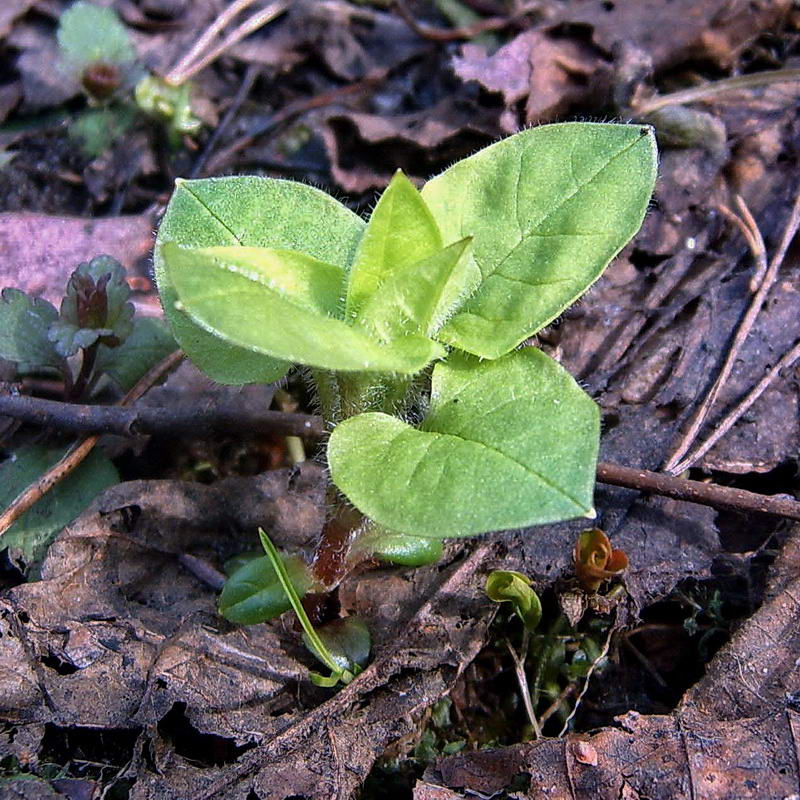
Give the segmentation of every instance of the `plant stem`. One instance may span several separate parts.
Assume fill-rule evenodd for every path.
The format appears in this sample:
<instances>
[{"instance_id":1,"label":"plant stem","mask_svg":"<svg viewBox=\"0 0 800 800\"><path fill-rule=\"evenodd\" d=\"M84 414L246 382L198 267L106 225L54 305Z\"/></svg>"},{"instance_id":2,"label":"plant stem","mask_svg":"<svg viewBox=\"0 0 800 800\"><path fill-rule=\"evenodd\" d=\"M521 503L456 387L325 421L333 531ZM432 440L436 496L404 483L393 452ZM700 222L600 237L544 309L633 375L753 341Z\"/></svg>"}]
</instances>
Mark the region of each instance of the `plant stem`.
<instances>
[{"instance_id":1,"label":"plant stem","mask_svg":"<svg viewBox=\"0 0 800 800\"><path fill-rule=\"evenodd\" d=\"M326 589L332 589L336 587L350 568L347 558L351 547L363 525L363 516L352 507L343 505L335 489L328 489L328 500L330 509L329 516L322 529L311 567L314 578Z\"/></svg>"},{"instance_id":2,"label":"plant stem","mask_svg":"<svg viewBox=\"0 0 800 800\"><path fill-rule=\"evenodd\" d=\"M97 341L87 348L83 349L81 367L78 375L73 385L70 390L69 397L73 400L81 399L92 377L92 375L99 350L99 341Z\"/></svg>"}]
</instances>

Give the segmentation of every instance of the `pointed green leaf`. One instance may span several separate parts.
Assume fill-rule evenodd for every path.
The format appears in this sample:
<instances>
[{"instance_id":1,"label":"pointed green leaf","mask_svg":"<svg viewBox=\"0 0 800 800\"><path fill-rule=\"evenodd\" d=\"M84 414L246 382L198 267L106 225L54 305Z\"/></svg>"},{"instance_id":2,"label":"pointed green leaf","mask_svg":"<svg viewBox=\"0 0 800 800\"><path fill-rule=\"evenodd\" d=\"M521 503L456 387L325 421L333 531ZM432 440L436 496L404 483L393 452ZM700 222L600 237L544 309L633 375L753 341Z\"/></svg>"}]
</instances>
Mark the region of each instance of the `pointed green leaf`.
<instances>
[{"instance_id":1,"label":"pointed green leaf","mask_svg":"<svg viewBox=\"0 0 800 800\"><path fill-rule=\"evenodd\" d=\"M163 256L183 308L195 322L209 332L239 347L284 360L297 362L320 368L347 371L370 370L413 374L444 353L442 346L424 337L408 336L383 346L361 329L350 326L335 316L345 273L340 268L295 252L242 247L187 250L168 243L163 249Z\"/></svg>"},{"instance_id":2,"label":"pointed green leaf","mask_svg":"<svg viewBox=\"0 0 800 800\"><path fill-rule=\"evenodd\" d=\"M28 567L40 561L44 556L47 548L61 529L75 519L100 492L120 481L115 467L101 451L95 449L74 472L55 486L13 524L0 540L0 548L9 547L14 557L20 555ZM37 445L28 445L19 449L0 466L0 509L4 508L17 496L64 456L66 450L47 448Z\"/></svg>"},{"instance_id":3,"label":"pointed green leaf","mask_svg":"<svg viewBox=\"0 0 800 800\"><path fill-rule=\"evenodd\" d=\"M419 430L396 418L380 413L365 413L345 420L334 429L327 449L332 480L362 513L389 529L421 536L440 537L463 536L593 515L592 500L599 435L599 409L561 366L537 349L526 348L492 362L455 354L434 369L430 410Z\"/></svg>"},{"instance_id":4,"label":"pointed green leaf","mask_svg":"<svg viewBox=\"0 0 800 800\"><path fill-rule=\"evenodd\" d=\"M174 242L181 246L198 248L232 245L295 250L325 262L344 267L350 264L366 223L335 199L315 188L290 181L250 176L239 176L178 182L160 227L155 250L156 278L165 314L179 343L191 360L212 378L221 383L271 382L283 376L290 365L247 349L236 346L207 332L186 315L175 308L177 297L168 268L162 254L165 243Z\"/></svg>"},{"instance_id":5,"label":"pointed green leaf","mask_svg":"<svg viewBox=\"0 0 800 800\"><path fill-rule=\"evenodd\" d=\"M586 291L640 226L653 189L656 173L656 148L651 128L642 126L586 123L564 123L533 128L515 135L455 164L423 187L422 195L437 221L445 244L472 235L474 257L483 279L478 289L439 333L440 340L480 356L497 359L553 320Z\"/></svg>"},{"instance_id":6,"label":"pointed green leaf","mask_svg":"<svg viewBox=\"0 0 800 800\"><path fill-rule=\"evenodd\" d=\"M230 621L241 624L256 624L275 618L291 608L291 603L268 557L263 556L249 560L229 576L219 598L218 607L220 614ZM281 557L293 586L301 597L306 593L311 585L311 579L307 567L300 557L284 555Z\"/></svg>"},{"instance_id":7,"label":"pointed green leaf","mask_svg":"<svg viewBox=\"0 0 800 800\"><path fill-rule=\"evenodd\" d=\"M417 262L402 269L395 270L376 290L357 315L359 323L383 341L389 342L399 337L410 334L430 336L442 325L447 314L449 309L441 310L441 304L454 273L465 275L461 265L468 255L470 239L464 239Z\"/></svg>"},{"instance_id":8,"label":"pointed green leaf","mask_svg":"<svg viewBox=\"0 0 800 800\"><path fill-rule=\"evenodd\" d=\"M58 318L58 312L49 302L41 298L33 298L18 289L5 288L0 295L0 357L20 364L24 370L50 367L57 368L63 364L63 360L48 337L49 326Z\"/></svg>"},{"instance_id":9,"label":"pointed green leaf","mask_svg":"<svg viewBox=\"0 0 800 800\"><path fill-rule=\"evenodd\" d=\"M442 248L441 236L432 215L415 187L402 172L398 170L376 205L360 243L351 271L347 293L346 314L348 319L355 317L359 310L375 293L379 286L398 270L433 255Z\"/></svg>"},{"instance_id":10,"label":"pointed green leaf","mask_svg":"<svg viewBox=\"0 0 800 800\"><path fill-rule=\"evenodd\" d=\"M116 348L101 346L96 365L96 371L105 373L115 381L124 392L128 391L154 366L177 348L177 344L164 320L152 318L134 319L132 333L120 347Z\"/></svg>"}]
</instances>

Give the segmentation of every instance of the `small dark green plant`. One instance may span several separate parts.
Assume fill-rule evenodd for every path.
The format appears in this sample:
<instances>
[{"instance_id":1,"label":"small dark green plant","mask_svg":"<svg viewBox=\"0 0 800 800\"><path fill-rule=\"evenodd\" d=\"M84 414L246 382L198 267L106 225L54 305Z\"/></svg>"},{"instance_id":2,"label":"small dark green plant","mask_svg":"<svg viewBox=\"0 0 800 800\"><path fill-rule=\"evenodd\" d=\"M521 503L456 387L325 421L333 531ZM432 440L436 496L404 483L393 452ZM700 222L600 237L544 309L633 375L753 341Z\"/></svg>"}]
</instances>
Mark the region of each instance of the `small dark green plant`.
<instances>
[{"instance_id":1,"label":"small dark green plant","mask_svg":"<svg viewBox=\"0 0 800 800\"><path fill-rule=\"evenodd\" d=\"M651 128L625 125L566 123L530 129L482 150L429 181L420 192L398 171L366 222L320 190L295 182L257 177L236 177L179 182L161 225L156 248L156 275L166 316L186 354L213 379L229 384L280 380L293 365L301 365L314 383L318 405L331 431L326 454L330 473L329 516L312 563L288 555L287 568L298 594L331 590L357 561L372 558L413 566L438 560L443 539L594 515L593 490L600 429L598 407L559 364L527 341L585 292L640 226L656 179L656 153ZM271 618L289 608L276 590L275 572L249 564L230 577L219 607L228 618L250 623Z\"/></svg>"},{"instance_id":2,"label":"small dark green plant","mask_svg":"<svg viewBox=\"0 0 800 800\"><path fill-rule=\"evenodd\" d=\"M164 323L152 318L136 319L123 267L113 258L103 255L79 265L69 278L59 311L46 300L13 288L5 288L0 295L0 358L16 363L17 376L38 375L63 380L65 400L86 402L110 383L118 391L127 392L155 364L175 349L175 342ZM48 493L16 522L2 538L2 546L19 553L22 562L29 566L40 558L55 533L77 515L98 492L119 480L111 461L95 451L78 470ZM62 457L65 447L28 444L16 449L0 467L0 509L4 507Z\"/></svg>"}]
</instances>

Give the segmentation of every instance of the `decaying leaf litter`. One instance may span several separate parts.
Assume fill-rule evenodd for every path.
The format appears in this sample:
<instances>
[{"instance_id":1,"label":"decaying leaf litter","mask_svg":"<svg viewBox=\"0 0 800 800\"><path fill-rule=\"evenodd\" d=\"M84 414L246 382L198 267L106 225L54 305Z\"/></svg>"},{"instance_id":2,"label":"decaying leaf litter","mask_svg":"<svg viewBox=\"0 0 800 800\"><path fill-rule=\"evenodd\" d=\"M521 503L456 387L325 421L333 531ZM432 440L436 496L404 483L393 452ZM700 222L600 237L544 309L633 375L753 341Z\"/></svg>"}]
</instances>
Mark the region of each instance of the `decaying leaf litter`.
<instances>
[{"instance_id":1,"label":"decaying leaf litter","mask_svg":"<svg viewBox=\"0 0 800 800\"><path fill-rule=\"evenodd\" d=\"M275 436L252 443L138 442L139 456L121 455L124 476L161 480L124 483L103 493L52 545L36 582L9 576L2 603L3 792L17 796L98 796L101 784L134 797L350 797L391 776L391 764L423 767L410 758L433 705L449 694L457 721L450 738L468 740L467 751L429 766L414 796L447 797L506 790L530 797L555 784L562 796L784 796L796 791L793 562L795 530L773 518L756 518L599 485L595 501L602 527L628 556L627 597L606 615L620 629L610 641L611 665L594 676L576 720L584 733L488 752L472 746L519 743L525 715L510 709L499 730L481 738L490 705L517 695L511 658L489 626L493 611L481 588L490 568L515 569L530 576L549 604L579 618L586 602L570 582L572 547L581 525L559 525L452 546L443 565L411 572L383 569L350 578L338 591L341 605L367 619L376 644L373 664L358 680L333 696L306 683L309 660L292 631L278 625L235 628L216 617L214 592L197 577L198 563L219 569L225 558L256 544L255 527L266 526L279 544L308 545L322 521L320 476L312 465L247 476L274 462ZM150 231L177 175L262 171L321 183L364 209L398 166L420 180L523 124L586 117L636 119L654 98L695 84L795 65L796 15L788 3L617 3L476 4L478 17L499 21L475 37L459 37L473 21L451 19L427 4L298 3L194 76L210 127L173 153L154 126L134 127L109 151L89 159L64 136L63 123L77 104L52 68L57 3L13 3L0 19L9 78L0 89L6 121L0 140L9 158L2 171L4 283L51 295L79 261L110 250L130 269L137 307L156 313L146 266ZM541 343L586 384L604 410L603 460L656 470L666 462L751 300L754 260L739 231L720 210L741 194L773 256L796 197L796 83L775 82L712 96L661 116L661 179L644 229L585 300L539 338ZM718 480L770 493L793 492L797 445L797 382L789 365L700 463ZM790 251L701 433L703 437L797 341L797 266ZM128 3L117 6L148 66L164 73L175 67L220 10L214 3ZM749 616L693 689L676 654L689 651L680 598L707 599L698 624L710 630L713 590L719 592L728 633ZM209 390L202 382L183 383L183 369L160 390L203 404ZM667 765L646 755L667 740L676 755ZM41 776L32 795L20 763ZM208 486L184 479L230 475ZM390 759L367 779L388 748ZM491 671L512 675L503 685Z\"/></svg>"}]
</instances>

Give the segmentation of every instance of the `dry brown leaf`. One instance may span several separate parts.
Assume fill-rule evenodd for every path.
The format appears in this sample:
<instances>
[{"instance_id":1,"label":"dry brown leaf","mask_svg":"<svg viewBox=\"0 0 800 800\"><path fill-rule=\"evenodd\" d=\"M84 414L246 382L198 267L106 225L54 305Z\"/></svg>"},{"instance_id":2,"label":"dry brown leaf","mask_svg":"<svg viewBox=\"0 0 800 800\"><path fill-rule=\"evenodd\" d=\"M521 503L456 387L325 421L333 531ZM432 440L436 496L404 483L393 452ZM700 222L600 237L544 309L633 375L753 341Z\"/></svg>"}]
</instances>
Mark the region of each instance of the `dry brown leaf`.
<instances>
[{"instance_id":1,"label":"dry brown leaf","mask_svg":"<svg viewBox=\"0 0 800 800\"><path fill-rule=\"evenodd\" d=\"M701 797L705 800L793 797L800 782L796 745L800 719L797 708L800 696L800 580L796 578L800 554L800 528L795 528L777 564L768 599L712 661L704 678L686 694L677 710L672 715L644 716L632 711L617 718L620 728L605 728L591 734L573 734L559 740L546 740L504 748L446 757L429 769L415 790L415 800L439 800L464 796L447 791L457 789L490 796L505 789L521 774L531 778L527 797L547 796L611 800L623 797L671 800L680 797ZM585 758L593 750L595 758Z\"/></svg>"},{"instance_id":2,"label":"dry brown leaf","mask_svg":"<svg viewBox=\"0 0 800 800\"><path fill-rule=\"evenodd\" d=\"M0 213L0 287L14 286L32 294L40 295L57 304L62 296L67 279L78 264L100 254L108 254L119 260L132 274L140 262L149 256L153 243L153 218L149 215L112 217L97 219L86 219L51 216L27 212Z\"/></svg>"},{"instance_id":3,"label":"dry brown leaf","mask_svg":"<svg viewBox=\"0 0 800 800\"><path fill-rule=\"evenodd\" d=\"M569 38L553 38L545 31L531 30L517 36L490 56L482 46L471 44L464 45L459 56L453 59L453 70L463 81L476 80L489 91L501 93L507 106L513 106L522 100L526 100L523 122L527 124L548 122L566 114L571 107L581 104L592 106L602 105L609 88L609 68L588 44Z\"/></svg>"}]
</instances>

